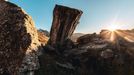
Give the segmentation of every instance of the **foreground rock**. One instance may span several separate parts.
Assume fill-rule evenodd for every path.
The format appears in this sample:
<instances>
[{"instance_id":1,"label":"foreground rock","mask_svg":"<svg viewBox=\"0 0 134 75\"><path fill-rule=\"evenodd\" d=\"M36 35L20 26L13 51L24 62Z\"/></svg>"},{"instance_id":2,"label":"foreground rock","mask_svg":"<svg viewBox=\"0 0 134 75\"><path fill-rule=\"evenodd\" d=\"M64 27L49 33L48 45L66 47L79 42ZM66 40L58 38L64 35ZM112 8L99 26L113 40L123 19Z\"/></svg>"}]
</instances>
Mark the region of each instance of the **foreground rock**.
<instances>
[{"instance_id":1,"label":"foreground rock","mask_svg":"<svg viewBox=\"0 0 134 75\"><path fill-rule=\"evenodd\" d=\"M38 69L39 66L37 57L38 53L38 48L40 45L39 40L38 42L38 37L37 30L35 29L33 21L30 16L29 16L19 7L11 3L7 2L6 2L3 0L1 0L0 3L0 74L6 74L15 75L19 75L20 72L23 73L26 71L28 71Z\"/></svg>"},{"instance_id":2,"label":"foreground rock","mask_svg":"<svg viewBox=\"0 0 134 75\"><path fill-rule=\"evenodd\" d=\"M67 46L64 46L63 51L65 51L61 54L60 55L55 53L47 52L47 49L44 49L45 51L44 55L40 57L41 66L43 70L41 70L39 71L43 74L42 75L79 75L134 75L134 43L127 41L118 40L118 45L100 36L102 35L99 34L88 34L78 38L76 46L74 48L68 49ZM51 48L51 50L54 50L54 48ZM44 61L45 63L42 62ZM69 43L68 45L70 45ZM48 62L45 62L46 61Z\"/></svg>"}]
</instances>

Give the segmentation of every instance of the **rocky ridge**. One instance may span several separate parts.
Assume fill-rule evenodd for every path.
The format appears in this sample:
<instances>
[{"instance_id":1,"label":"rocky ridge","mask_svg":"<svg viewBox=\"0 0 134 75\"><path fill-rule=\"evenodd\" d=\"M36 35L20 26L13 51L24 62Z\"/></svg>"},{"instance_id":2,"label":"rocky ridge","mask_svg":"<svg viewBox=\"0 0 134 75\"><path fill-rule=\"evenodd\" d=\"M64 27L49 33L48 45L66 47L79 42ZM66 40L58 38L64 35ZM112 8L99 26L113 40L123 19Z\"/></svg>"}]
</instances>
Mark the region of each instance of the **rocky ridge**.
<instances>
[{"instance_id":1,"label":"rocky ridge","mask_svg":"<svg viewBox=\"0 0 134 75\"><path fill-rule=\"evenodd\" d=\"M57 75L95 75L133 75L134 64L134 51L133 53L134 47L134 43L128 42L129 41L118 40L119 43L116 43L108 40L102 37L101 36L102 31L100 34L94 34L96 33L91 34L87 34L78 38L77 41L77 43L74 43L74 47L70 48L67 48L73 45L71 44L67 44L70 46L65 46L61 48L63 52L62 53L58 52L57 53L57 48L52 47L44 47L44 54L42 58L45 60L43 61L50 61L43 65L41 64L43 68L44 65L46 69L43 69L44 73L42 71L42 75L44 74L51 75L55 74ZM56 74L54 71L54 70L57 70ZM118 37L118 39L122 38L123 37ZM121 30L124 31L125 33L125 30ZM60 47L58 48L59 50L60 48ZM47 71L48 70L50 71Z\"/></svg>"}]
</instances>

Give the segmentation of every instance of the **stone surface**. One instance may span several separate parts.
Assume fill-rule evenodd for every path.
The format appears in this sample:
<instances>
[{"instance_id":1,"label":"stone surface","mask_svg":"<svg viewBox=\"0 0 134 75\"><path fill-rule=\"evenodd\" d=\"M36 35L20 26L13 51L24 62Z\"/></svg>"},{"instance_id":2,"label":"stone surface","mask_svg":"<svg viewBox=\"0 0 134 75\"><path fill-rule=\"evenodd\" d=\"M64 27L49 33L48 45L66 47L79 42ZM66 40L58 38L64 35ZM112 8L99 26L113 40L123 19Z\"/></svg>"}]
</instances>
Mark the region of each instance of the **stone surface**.
<instances>
[{"instance_id":1,"label":"stone surface","mask_svg":"<svg viewBox=\"0 0 134 75\"><path fill-rule=\"evenodd\" d=\"M33 66L33 62L35 66L36 65L37 65L37 51L38 47L40 44L38 40L38 36L37 31L34 26L34 23L30 16L25 13L22 9L14 4L13 4L9 2L5 2L4 0L0 0L0 74L4 73L2 72L10 73L12 75L18 75L20 67L21 67L21 72L25 71L24 70L24 67L22 67L23 64L28 64L32 66ZM25 68L25 70L35 70L33 69L35 68L29 69L30 67L29 68ZM32 54L34 56L28 56ZM30 62L28 61L26 60L30 60ZM26 66L28 65L24 65Z\"/></svg>"},{"instance_id":2,"label":"stone surface","mask_svg":"<svg viewBox=\"0 0 134 75\"><path fill-rule=\"evenodd\" d=\"M133 40L133 32L128 30L127 29L127 33L126 30L119 31L122 33L127 34L126 37L129 37L129 40L125 38L121 37L116 33L116 40L113 41L116 43L114 43L110 41L109 40L111 36L106 34L110 31L105 30L99 34L94 34L96 33L91 34L87 34L78 38L76 42L70 41L70 39L64 40L65 45L64 43L61 47L57 47L57 49L54 47L50 45L45 46L44 51L45 51L42 57L40 57L41 67L38 74L35 75L38 75L42 73L42 75L134 75L134 44L132 40ZM60 51L57 50L62 50L61 53L59 53ZM57 35L56 33L56 37L58 37ZM45 61L45 65L44 63Z\"/></svg>"},{"instance_id":3,"label":"stone surface","mask_svg":"<svg viewBox=\"0 0 134 75\"><path fill-rule=\"evenodd\" d=\"M50 37L50 35L49 31L43 29L39 29L38 32L40 32L45 35L45 36Z\"/></svg>"},{"instance_id":4,"label":"stone surface","mask_svg":"<svg viewBox=\"0 0 134 75\"><path fill-rule=\"evenodd\" d=\"M42 45L48 44L47 43L49 38L46 33L46 36L45 33L46 32L38 31L38 35L39 43L40 41Z\"/></svg>"},{"instance_id":5,"label":"stone surface","mask_svg":"<svg viewBox=\"0 0 134 75\"><path fill-rule=\"evenodd\" d=\"M76 27L79 22L79 20L82 14L82 11L76 9L63 6L57 5L56 5L53 12L53 16L54 16L51 30L50 35L50 39L49 41L50 45L54 46L54 45L58 44L62 45L65 40L69 38L70 38L74 31Z\"/></svg>"},{"instance_id":6,"label":"stone surface","mask_svg":"<svg viewBox=\"0 0 134 75\"><path fill-rule=\"evenodd\" d=\"M86 34L78 38L77 41L79 44L87 44L88 43L97 41L97 44L99 39L100 41L100 36L95 33L91 34Z\"/></svg>"},{"instance_id":7,"label":"stone surface","mask_svg":"<svg viewBox=\"0 0 134 75\"><path fill-rule=\"evenodd\" d=\"M100 55L102 55L100 56L106 59L112 57L113 57L113 51L111 49L107 49L103 51L102 51Z\"/></svg>"},{"instance_id":8,"label":"stone surface","mask_svg":"<svg viewBox=\"0 0 134 75\"><path fill-rule=\"evenodd\" d=\"M71 40L74 42L77 42L77 39L82 36L86 34L80 33L75 33L71 36Z\"/></svg>"}]
</instances>

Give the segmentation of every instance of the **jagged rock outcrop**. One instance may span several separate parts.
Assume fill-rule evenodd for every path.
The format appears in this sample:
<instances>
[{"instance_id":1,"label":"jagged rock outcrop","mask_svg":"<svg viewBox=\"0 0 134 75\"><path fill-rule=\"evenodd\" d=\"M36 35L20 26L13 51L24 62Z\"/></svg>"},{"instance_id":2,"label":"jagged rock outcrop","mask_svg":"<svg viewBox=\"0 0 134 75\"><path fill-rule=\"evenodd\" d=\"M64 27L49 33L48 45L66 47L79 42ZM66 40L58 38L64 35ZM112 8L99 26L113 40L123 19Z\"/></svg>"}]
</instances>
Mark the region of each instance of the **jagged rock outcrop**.
<instances>
[{"instance_id":1,"label":"jagged rock outcrop","mask_svg":"<svg viewBox=\"0 0 134 75\"><path fill-rule=\"evenodd\" d=\"M79 22L79 20L82 14L82 11L76 9L63 6L57 5L56 5L53 12L53 16L54 16L51 30L50 35L50 37L49 44L53 46L57 44L62 45L66 39L70 38L74 31L76 27Z\"/></svg>"},{"instance_id":2,"label":"jagged rock outcrop","mask_svg":"<svg viewBox=\"0 0 134 75\"><path fill-rule=\"evenodd\" d=\"M43 45L47 44L49 37L47 35L46 36L44 32L38 31L38 35L39 43L40 41L42 45Z\"/></svg>"},{"instance_id":3,"label":"jagged rock outcrop","mask_svg":"<svg viewBox=\"0 0 134 75\"><path fill-rule=\"evenodd\" d=\"M49 31L41 29L40 29L37 31L43 34L48 37L50 37L50 35Z\"/></svg>"},{"instance_id":4,"label":"jagged rock outcrop","mask_svg":"<svg viewBox=\"0 0 134 75\"><path fill-rule=\"evenodd\" d=\"M22 9L14 4L13 4L9 2L3 1L5 0L0 0L0 75L9 73L11 75L19 75L18 73L31 70L37 69L40 66L38 65L37 52L38 46L40 46L40 44L38 40L38 36L36 28L34 27L34 23L30 16L25 13Z\"/></svg>"}]
</instances>

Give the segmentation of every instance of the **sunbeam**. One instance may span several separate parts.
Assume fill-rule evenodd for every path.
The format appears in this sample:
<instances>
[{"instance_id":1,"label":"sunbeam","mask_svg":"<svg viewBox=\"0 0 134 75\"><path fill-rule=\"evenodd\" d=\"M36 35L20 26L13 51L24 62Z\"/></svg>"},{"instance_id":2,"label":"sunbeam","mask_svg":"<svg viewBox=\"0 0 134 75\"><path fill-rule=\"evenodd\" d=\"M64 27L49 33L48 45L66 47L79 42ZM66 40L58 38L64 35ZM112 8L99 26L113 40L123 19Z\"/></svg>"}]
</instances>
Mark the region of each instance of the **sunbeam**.
<instances>
[{"instance_id":1,"label":"sunbeam","mask_svg":"<svg viewBox=\"0 0 134 75\"><path fill-rule=\"evenodd\" d=\"M133 39L134 35L129 34L125 32L120 31L116 31L116 32L119 36L123 38L129 42L134 42L134 37Z\"/></svg>"},{"instance_id":2,"label":"sunbeam","mask_svg":"<svg viewBox=\"0 0 134 75\"><path fill-rule=\"evenodd\" d=\"M110 31L112 30L108 30L104 32L103 35L104 38L107 39L112 42L117 42L117 40L123 39L129 42L134 42L134 37L133 39L134 35L134 34L126 30L118 30Z\"/></svg>"}]
</instances>

